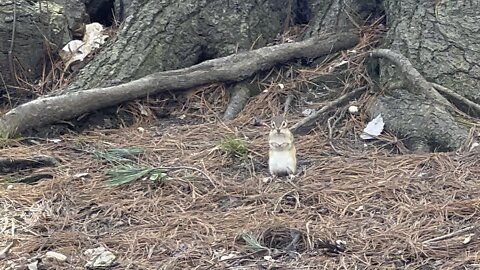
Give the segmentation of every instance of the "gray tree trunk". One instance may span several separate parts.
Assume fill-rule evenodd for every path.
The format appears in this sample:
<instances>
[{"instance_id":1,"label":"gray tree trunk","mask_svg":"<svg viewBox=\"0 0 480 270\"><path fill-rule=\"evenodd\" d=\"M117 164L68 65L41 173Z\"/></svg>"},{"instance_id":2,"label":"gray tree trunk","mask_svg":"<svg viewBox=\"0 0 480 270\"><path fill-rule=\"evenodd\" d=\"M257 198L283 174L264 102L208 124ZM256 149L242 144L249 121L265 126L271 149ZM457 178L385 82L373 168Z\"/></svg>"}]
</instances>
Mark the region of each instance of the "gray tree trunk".
<instances>
[{"instance_id":1,"label":"gray tree trunk","mask_svg":"<svg viewBox=\"0 0 480 270\"><path fill-rule=\"evenodd\" d=\"M182 1L170 0L166 1L148 0L130 2L129 12L118 34L113 41L103 48L101 53L81 71L75 81L64 91L68 91L107 86L133 80L155 72L187 67L209 59L225 56L236 52L264 46L280 32L287 16L287 8L288 0L264 0L260 1L248 0L186 0Z\"/></svg>"},{"instance_id":2,"label":"gray tree trunk","mask_svg":"<svg viewBox=\"0 0 480 270\"><path fill-rule=\"evenodd\" d=\"M94 60L81 70L75 80L66 88L51 95L92 88L109 86L134 80L155 72L188 67L206 60L231 54L235 52L264 46L281 33L288 20L310 24L304 38L326 33L350 31L361 21L368 18L372 22L385 12L388 30L383 47L395 49L404 54L429 81L439 83L476 102L480 103L480 95L478 90L477 59L480 55L476 37L479 5L432 1L422 2L411 0L360 1L356 0L265 0L261 1L221 0L202 1L192 0L178 1L135 0L126 2L126 6L115 6L116 10L122 10L125 20L117 36L95 56ZM386 128L397 133L414 151L455 150L468 138L468 127L463 126L444 108L434 105L431 100L411 93L416 92L406 87L391 91L380 97L370 109L372 118L381 112L386 123ZM380 82L402 79L388 61L381 60L380 65ZM291 6L293 14L289 13Z\"/></svg>"},{"instance_id":3,"label":"gray tree trunk","mask_svg":"<svg viewBox=\"0 0 480 270\"><path fill-rule=\"evenodd\" d=\"M85 18L85 6L81 0L67 1L63 0L47 1L36 1L18 0L14 1L0 0L0 102L8 89L11 93L16 88L8 87L17 85L17 79L24 82L33 83L41 77L44 66L43 63L50 63L48 56L48 51L53 52L59 49L70 40L72 36L71 31L79 27Z\"/></svg>"},{"instance_id":4,"label":"gray tree trunk","mask_svg":"<svg viewBox=\"0 0 480 270\"><path fill-rule=\"evenodd\" d=\"M373 20L385 9L388 32L381 47L395 50L406 56L417 70L430 82L438 83L479 104L480 100L478 65L480 54L478 23L480 19L480 5L465 1L432 1L398 0L375 1L333 0L319 0L312 3L311 8L317 16L311 20L312 29L307 33L310 35L323 32L342 31L353 27L351 21L345 13L349 11L357 12L361 17L370 14ZM369 111L372 119L381 113L386 124L386 129L395 132L407 145L411 149L418 152L441 151L452 151L459 148L467 140L469 128L462 124L444 108L434 104L432 100L412 93L419 92L414 89L396 89L380 96ZM403 79L399 74L399 70L386 60L380 60L380 81L384 83ZM468 107L462 109L468 112Z\"/></svg>"},{"instance_id":5,"label":"gray tree trunk","mask_svg":"<svg viewBox=\"0 0 480 270\"><path fill-rule=\"evenodd\" d=\"M388 33L383 46L402 52L428 81L437 83L449 88L477 103L480 103L478 68L477 64L480 59L480 45L478 41L478 22L480 18L480 5L468 4L468 1L426 1L404 0L386 0L385 4L386 14L388 18ZM374 115L382 113L389 129L395 131L404 138L413 150L422 151L449 151L457 149L468 137L468 128L458 122L453 115L435 105L431 101L416 95L408 89L397 89L379 99L370 112ZM381 68L381 81L398 80L398 72L387 63L382 61Z\"/></svg>"}]
</instances>

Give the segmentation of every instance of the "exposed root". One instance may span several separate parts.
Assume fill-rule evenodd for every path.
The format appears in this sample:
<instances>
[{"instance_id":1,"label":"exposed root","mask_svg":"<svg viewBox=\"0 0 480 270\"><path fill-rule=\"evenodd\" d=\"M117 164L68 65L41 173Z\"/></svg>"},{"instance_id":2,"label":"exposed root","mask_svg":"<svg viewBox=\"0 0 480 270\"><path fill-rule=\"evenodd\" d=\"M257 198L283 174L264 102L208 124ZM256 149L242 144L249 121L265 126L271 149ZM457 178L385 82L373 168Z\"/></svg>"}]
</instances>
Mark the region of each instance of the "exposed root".
<instances>
[{"instance_id":1,"label":"exposed root","mask_svg":"<svg viewBox=\"0 0 480 270\"><path fill-rule=\"evenodd\" d=\"M228 121L232 120L239 114L246 104L250 96L251 91L249 87L250 87L248 83L244 81L235 85L232 90L232 92L229 105L225 111L223 118L224 121Z\"/></svg>"},{"instance_id":2,"label":"exposed root","mask_svg":"<svg viewBox=\"0 0 480 270\"><path fill-rule=\"evenodd\" d=\"M459 102L460 102L465 105L468 109L467 111L463 111L469 115L473 115L468 110L473 110L476 114L478 116L480 116L480 105L460 95L448 88L438 84L432 82L432 86L438 91L442 94L449 97L454 99Z\"/></svg>"},{"instance_id":3,"label":"exposed root","mask_svg":"<svg viewBox=\"0 0 480 270\"><path fill-rule=\"evenodd\" d=\"M411 90L420 90L420 93L428 97L433 101L443 105L447 108L451 108L452 106L449 102L434 89L431 83L430 83L420 74L406 57L399 53L389 49L375 49L370 52L371 56L375 57L379 57L386 58L397 66L400 70L405 80L411 84Z\"/></svg>"}]
</instances>

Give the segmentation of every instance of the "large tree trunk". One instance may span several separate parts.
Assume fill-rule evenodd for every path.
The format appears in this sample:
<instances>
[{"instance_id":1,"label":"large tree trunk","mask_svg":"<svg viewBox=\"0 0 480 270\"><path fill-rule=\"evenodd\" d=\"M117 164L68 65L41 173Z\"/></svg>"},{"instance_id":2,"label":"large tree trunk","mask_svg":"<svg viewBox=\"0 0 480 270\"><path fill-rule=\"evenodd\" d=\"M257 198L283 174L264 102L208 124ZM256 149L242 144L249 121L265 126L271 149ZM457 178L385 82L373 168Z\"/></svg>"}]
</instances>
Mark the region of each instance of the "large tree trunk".
<instances>
[{"instance_id":1,"label":"large tree trunk","mask_svg":"<svg viewBox=\"0 0 480 270\"><path fill-rule=\"evenodd\" d=\"M124 84L157 72L191 66L209 59L264 46L273 41L292 22L301 21L305 22L307 15L301 13L302 4L291 0L275 1L271 0L260 3L256 1L189 1L177 2L172 0L159 3L155 1L128 1L125 20L115 38L96 55L93 61L84 67L68 87L48 94L54 96L74 93L80 90L97 89L120 84L126 87L132 86ZM9 135L28 127L32 127L46 122L25 120L35 118L53 120L61 120L63 116L78 116L78 112L88 110L91 106L76 104L45 104L46 99L21 107L26 115L15 109L0 119L0 128ZM349 36L345 43L351 44L346 47L331 47L328 52L349 48L356 39ZM109 96L104 96L104 100L88 104L115 104L115 98L108 102ZM121 98L124 102L128 97L141 97L130 93ZM157 91L145 92L145 96ZM53 110L62 114L49 113ZM61 98L48 100L65 100ZM311 57L319 57L314 53ZM133 89L137 94L139 89ZM32 112L28 108L35 108ZM27 123L19 126L18 123ZM13 132L11 127L16 127Z\"/></svg>"},{"instance_id":2,"label":"large tree trunk","mask_svg":"<svg viewBox=\"0 0 480 270\"><path fill-rule=\"evenodd\" d=\"M45 63L50 63L48 53L59 49L72 38L72 31L79 28L86 18L85 6L81 0L69 1L62 0L50 1L30 1L22 0L10 1L0 0L0 89L0 102L8 90L10 99L18 89L10 86L18 85L18 82L33 83L41 77Z\"/></svg>"},{"instance_id":3,"label":"large tree trunk","mask_svg":"<svg viewBox=\"0 0 480 270\"><path fill-rule=\"evenodd\" d=\"M370 13L370 20L376 19L375 15L382 15L384 3L388 31L382 47L392 49L405 55L413 65L428 81L440 84L454 90L459 94L475 102L480 104L479 80L477 74L477 63L480 56L476 34L479 16L480 6L471 4L462 4L455 2L401 0L371 1L333 1L317 0L311 7L317 10L317 17L312 20L310 35L321 32L342 31L352 25L346 15L349 10L364 16ZM413 87L403 87L399 89L394 89L379 97L369 111L372 119L381 113L388 129L395 132L412 150L420 152L431 151L451 151L459 148L468 137L468 128L463 125L444 107L429 99L414 93L420 93ZM399 69L386 60L380 60L380 81L384 83L406 79L399 74ZM469 108L460 108L465 112Z\"/></svg>"},{"instance_id":4,"label":"large tree trunk","mask_svg":"<svg viewBox=\"0 0 480 270\"><path fill-rule=\"evenodd\" d=\"M412 0L406 1L392 0L385 1L327 0L306 1L302 0L265 0L260 3L254 0L174 1L137 0L128 1L124 11L125 20L117 36L95 56L94 60L81 70L75 80L66 88L51 94L55 95L98 87L105 87L131 81L156 72L187 67L214 58L240 51L264 46L275 38L289 22L310 24L303 38L328 33L355 30L362 20L375 21L385 14L388 30L383 47L395 49L407 56L413 64L429 81L439 83L478 103L480 98L475 77L476 61L480 54L475 48L475 20L469 20L468 12L479 11L477 6L465 6L432 2L418 3ZM415 85L392 90L379 97L369 111L372 118L381 113L385 120L387 129L395 131L415 151L456 150L468 136L468 128L458 123L451 111L429 99L412 93L417 93ZM391 63L381 60L379 78L381 82L403 79ZM460 20L459 14L465 14L465 20Z\"/></svg>"},{"instance_id":5,"label":"large tree trunk","mask_svg":"<svg viewBox=\"0 0 480 270\"><path fill-rule=\"evenodd\" d=\"M168 1L145 0L131 3L129 10L131 14L126 19L115 39L98 54L95 59L82 70L76 79L65 91L69 91L107 86L140 78L155 72L188 67L206 60L231 54L235 52L264 46L280 33L287 16L288 0L275 1L271 0L256 1L250 0L240 0L226 1L222 0L204 1L191 0L179 1L172 0Z\"/></svg>"},{"instance_id":6,"label":"large tree trunk","mask_svg":"<svg viewBox=\"0 0 480 270\"><path fill-rule=\"evenodd\" d=\"M480 5L462 5L456 2L420 1L409 0L400 2L396 0L386 0L385 5L389 30L383 46L402 52L428 81L438 83L451 89L477 103L480 102L479 80L477 74L477 63L480 57L480 50L477 41L477 34ZM410 89L401 88L381 97L370 112L374 115L380 113L384 116L388 128L398 132L400 136L406 138L413 149L418 151L455 150L464 142L468 134L468 128L460 124L449 112L435 105L431 101L414 94ZM400 80L395 69L385 62L381 62L381 81Z\"/></svg>"}]
</instances>

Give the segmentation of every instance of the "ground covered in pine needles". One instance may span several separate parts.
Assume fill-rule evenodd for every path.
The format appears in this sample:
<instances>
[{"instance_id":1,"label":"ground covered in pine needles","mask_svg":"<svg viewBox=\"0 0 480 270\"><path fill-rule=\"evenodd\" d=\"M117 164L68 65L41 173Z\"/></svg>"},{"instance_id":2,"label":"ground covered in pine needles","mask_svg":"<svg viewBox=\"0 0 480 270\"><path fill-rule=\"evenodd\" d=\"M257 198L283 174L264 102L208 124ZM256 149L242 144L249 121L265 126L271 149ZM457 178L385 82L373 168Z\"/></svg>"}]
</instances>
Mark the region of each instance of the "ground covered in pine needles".
<instances>
[{"instance_id":1,"label":"ground covered in pine needles","mask_svg":"<svg viewBox=\"0 0 480 270\"><path fill-rule=\"evenodd\" d=\"M37 145L14 145L0 151L0 155L16 157L38 154L49 155L60 160L60 165L36 171L53 175L53 179L33 184L13 184L0 190L2 246L14 241L10 256L0 262L2 268L44 255L48 251L60 252L68 257L66 263L44 258L41 263L48 269L83 269L88 259L84 253L87 249L104 246L117 257L115 269L399 269L423 267L427 269L476 269L480 261L479 217L480 203L480 153L444 154L391 154L372 145L346 149L347 142L337 141L335 151L322 132L297 138L301 174L291 182L281 179L268 179L266 137L268 127L248 125L238 128L214 123L183 125L179 121L170 125L107 131L96 130L85 135L61 137L61 141L43 142ZM106 185L108 171L118 166L117 162L143 167L185 167L169 171L163 179L154 183L148 179L114 187ZM106 150L113 148L141 148L145 151L127 162L109 159ZM224 146L226 138L238 138L249 149L245 157ZM196 167L201 173L186 167Z\"/></svg>"},{"instance_id":2,"label":"ground covered in pine needles","mask_svg":"<svg viewBox=\"0 0 480 270\"><path fill-rule=\"evenodd\" d=\"M169 104L172 98L129 107L129 111L140 116L158 114L158 108L176 107L168 118L155 121L137 121L135 125L117 130L90 129L80 134L63 135L51 140L31 138L10 142L0 150L0 156L18 158L47 155L59 160L57 166L0 174L0 269L25 269L25 264L37 261L41 269L83 269L92 257L86 250L103 247L116 257L110 269L478 269L480 265L480 154L478 150L455 153L413 154L407 151L402 141L387 133L372 141L363 141L358 136L368 121L367 108L378 92L367 90L354 101L327 113L308 134L295 136L300 173L293 181L269 178L267 164L268 155L267 124L272 114L278 114L289 94L297 95L289 119L292 124L298 122L309 108L315 109L361 85L369 85L361 58L350 59L347 53L339 53L314 70L296 69L296 80L290 79L293 69L273 70L269 75L276 81L258 82L262 93L252 98L236 120L227 124L219 120L229 101L224 85L212 85L189 92L183 104ZM339 89L311 84L311 76L328 75L338 67L348 65ZM130 173L130 182L118 186L120 170ZM31 174L42 176L40 182L30 177L30 183L11 183ZM65 255L66 261L46 257L50 250ZM349 114L348 105L358 105L360 114ZM368 40L357 47L356 51L367 50ZM12 245L8 252L1 252L3 248Z\"/></svg>"}]
</instances>

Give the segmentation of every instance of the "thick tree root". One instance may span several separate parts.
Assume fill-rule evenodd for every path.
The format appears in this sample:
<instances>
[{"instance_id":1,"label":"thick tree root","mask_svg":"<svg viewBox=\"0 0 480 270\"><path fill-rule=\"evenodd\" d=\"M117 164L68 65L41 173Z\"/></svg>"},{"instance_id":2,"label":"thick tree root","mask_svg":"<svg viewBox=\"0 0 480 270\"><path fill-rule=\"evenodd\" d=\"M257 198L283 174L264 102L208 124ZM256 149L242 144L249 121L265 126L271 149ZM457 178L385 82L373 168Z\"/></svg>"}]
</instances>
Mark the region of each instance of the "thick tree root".
<instances>
[{"instance_id":1,"label":"thick tree root","mask_svg":"<svg viewBox=\"0 0 480 270\"><path fill-rule=\"evenodd\" d=\"M250 97L251 93L251 91L247 82L242 82L237 84L233 87L230 102L224 114L223 119L225 121L229 121L234 119L242 110L247 103L247 102Z\"/></svg>"},{"instance_id":2,"label":"thick tree root","mask_svg":"<svg viewBox=\"0 0 480 270\"><path fill-rule=\"evenodd\" d=\"M0 119L0 133L4 136L10 136L20 133L28 128L54 123L63 120L70 119L88 112L119 104L128 101L167 91L187 89L215 82L226 81L241 81L251 76L256 72L270 68L274 65L298 58L315 58L353 47L358 43L360 37L351 33L343 33L326 37L315 37L302 41L266 47L221 58L206 61L197 65L182 69L155 73L130 82L110 87L89 89L58 96L41 98L21 105L5 114Z\"/></svg>"},{"instance_id":3,"label":"thick tree root","mask_svg":"<svg viewBox=\"0 0 480 270\"><path fill-rule=\"evenodd\" d=\"M420 74L406 57L399 53L389 49L375 49L370 52L371 57L378 57L385 58L394 63L397 68L400 69L401 73L405 77L406 81L410 83L412 87L411 89L418 89L423 94L432 100L443 105L447 107L451 107L451 104L433 88L432 84L430 83Z\"/></svg>"},{"instance_id":4,"label":"thick tree root","mask_svg":"<svg viewBox=\"0 0 480 270\"><path fill-rule=\"evenodd\" d=\"M39 155L37 156L28 157L20 158L10 158L0 157L0 174L3 173L13 172L22 170L27 169L43 167L47 167L56 166L59 162L53 157L45 155Z\"/></svg>"},{"instance_id":5,"label":"thick tree root","mask_svg":"<svg viewBox=\"0 0 480 270\"><path fill-rule=\"evenodd\" d=\"M429 82L415 69L408 59L399 53L388 49L376 49L371 51L371 56L386 58L395 64L401 71L401 72L405 77L406 81L411 84L413 89L420 89L425 95L433 100L446 106L447 107L453 107L444 96L454 99L473 111L478 115L480 115L480 105L456 93L448 88L438 84ZM405 85L400 85L396 88L403 87ZM464 112L468 114L470 112Z\"/></svg>"},{"instance_id":6,"label":"thick tree root","mask_svg":"<svg viewBox=\"0 0 480 270\"><path fill-rule=\"evenodd\" d=\"M380 97L370 110L371 115L382 113L386 122L386 127L400 136L405 138L404 143L412 150L418 153L436 151L455 151L462 147L468 138L468 129L459 123L455 116L464 114L452 104L447 98L459 100L474 109L476 108L473 103L450 90L442 86L428 82L415 68L407 58L400 53L387 49L376 49L371 51L370 56L385 58L394 64L399 71L398 76L404 81L392 83L388 88L396 90L395 95L387 95Z\"/></svg>"}]
</instances>

